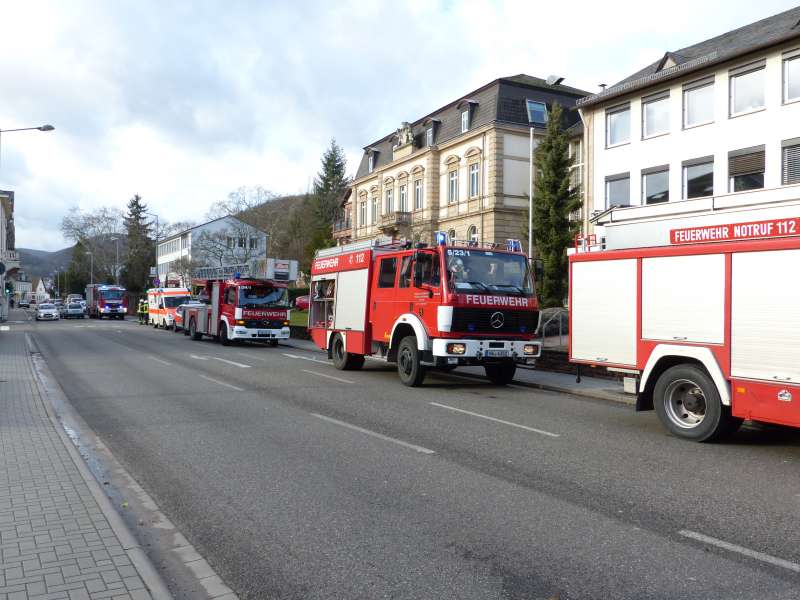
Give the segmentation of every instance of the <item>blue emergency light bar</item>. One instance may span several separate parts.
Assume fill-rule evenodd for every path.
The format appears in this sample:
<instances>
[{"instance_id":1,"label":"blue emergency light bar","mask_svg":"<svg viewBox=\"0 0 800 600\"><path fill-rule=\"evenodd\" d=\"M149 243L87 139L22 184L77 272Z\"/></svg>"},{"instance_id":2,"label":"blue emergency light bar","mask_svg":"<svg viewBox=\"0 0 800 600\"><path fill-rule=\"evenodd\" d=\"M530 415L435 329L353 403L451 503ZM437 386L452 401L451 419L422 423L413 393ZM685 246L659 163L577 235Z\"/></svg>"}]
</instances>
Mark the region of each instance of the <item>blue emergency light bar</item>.
<instances>
[{"instance_id":1,"label":"blue emergency light bar","mask_svg":"<svg viewBox=\"0 0 800 600\"><path fill-rule=\"evenodd\" d=\"M511 252L522 252L521 240L516 239L507 239L506 244L507 250Z\"/></svg>"},{"instance_id":2,"label":"blue emergency light bar","mask_svg":"<svg viewBox=\"0 0 800 600\"><path fill-rule=\"evenodd\" d=\"M447 232L443 231L436 231L435 234L436 245L438 245L443 246L447 244Z\"/></svg>"}]
</instances>

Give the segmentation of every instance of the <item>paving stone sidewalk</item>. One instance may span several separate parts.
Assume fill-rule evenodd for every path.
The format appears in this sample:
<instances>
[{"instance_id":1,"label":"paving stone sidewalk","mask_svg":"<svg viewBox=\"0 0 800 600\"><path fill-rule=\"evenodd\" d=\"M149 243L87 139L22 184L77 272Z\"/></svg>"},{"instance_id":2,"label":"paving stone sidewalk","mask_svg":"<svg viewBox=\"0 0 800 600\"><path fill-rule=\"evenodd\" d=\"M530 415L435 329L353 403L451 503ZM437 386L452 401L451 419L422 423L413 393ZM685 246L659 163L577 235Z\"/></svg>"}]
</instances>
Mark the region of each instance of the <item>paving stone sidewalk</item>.
<instances>
[{"instance_id":1,"label":"paving stone sidewalk","mask_svg":"<svg viewBox=\"0 0 800 600\"><path fill-rule=\"evenodd\" d=\"M24 331L0 331L0 600L44 599L55 600L80 600L105 598L131 600L151 599L151 595L74 461L73 457L49 416L39 390Z\"/></svg>"}]
</instances>

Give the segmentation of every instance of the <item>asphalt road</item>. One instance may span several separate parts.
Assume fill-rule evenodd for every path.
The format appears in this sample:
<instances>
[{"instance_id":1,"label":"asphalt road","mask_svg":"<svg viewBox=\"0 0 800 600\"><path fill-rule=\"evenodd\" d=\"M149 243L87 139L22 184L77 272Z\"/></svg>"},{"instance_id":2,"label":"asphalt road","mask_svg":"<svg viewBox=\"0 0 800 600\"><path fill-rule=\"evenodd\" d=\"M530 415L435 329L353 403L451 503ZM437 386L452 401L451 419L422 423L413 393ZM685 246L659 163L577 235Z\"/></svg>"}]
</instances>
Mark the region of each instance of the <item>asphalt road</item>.
<instances>
[{"instance_id":1,"label":"asphalt road","mask_svg":"<svg viewBox=\"0 0 800 600\"><path fill-rule=\"evenodd\" d=\"M393 369L371 360L360 372L338 372L302 341L277 348L244 345L228 347L126 322L86 321L31 324L36 343L72 404L122 463L241 598L341 599L736 598L800 598L800 433L778 428L744 429L729 444L696 445L666 435L652 413L636 414L628 407L513 386L503 389L453 374L431 376L423 389L402 387Z\"/></svg>"}]
</instances>

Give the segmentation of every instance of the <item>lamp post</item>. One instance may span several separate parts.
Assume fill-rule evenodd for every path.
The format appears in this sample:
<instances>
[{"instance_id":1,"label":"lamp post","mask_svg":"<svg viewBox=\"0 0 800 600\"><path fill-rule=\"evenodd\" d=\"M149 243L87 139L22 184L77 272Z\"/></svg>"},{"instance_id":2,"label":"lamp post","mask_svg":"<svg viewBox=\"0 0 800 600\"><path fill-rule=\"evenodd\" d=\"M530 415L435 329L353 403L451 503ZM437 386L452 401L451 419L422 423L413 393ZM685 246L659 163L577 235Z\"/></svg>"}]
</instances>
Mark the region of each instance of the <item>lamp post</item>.
<instances>
[{"instance_id":1,"label":"lamp post","mask_svg":"<svg viewBox=\"0 0 800 600\"><path fill-rule=\"evenodd\" d=\"M94 284L93 283L93 253L90 251L85 252L90 255L90 285Z\"/></svg>"},{"instance_id":2,"label":"lamp post","mask_svg":"<svg viewBox=\"0 0 800 600\"><path fill-rule=\"evenodd\" d=\"M50 124L46 124L41 126L35 127L18 128L10 129L0 129L0 166L1 168L2 142L2 134L4 133L24 131L39 130L37 131L47 132L52 131L56 128Z\"/></svg>"},{"instance_id":3,"label":"lamp post","mask_svg":"<svg viewBox=\"0 0 800 600\"><path fill-rule=\"evenodd\" d=\"M120 283L119 280L119 242L120 236L115 236L111 238L115 242L116 248L115 271L115 278L116 284L118 287Z\"/></svg>"},{"instance_id":4,"label":"lamp post","mask_svg":"<svg viewBox=\"0 0 800 600\"><path fill-rule=\"evenodd\" d=\"M158 269L159 265L158 260L158 251L159 229L159 218L157 214L148 212L144 214L154 217L156 223L154 240L155 242L155 251L156 273L156 277L160 279L160 275Z\"/></svg>"}]
</instances>

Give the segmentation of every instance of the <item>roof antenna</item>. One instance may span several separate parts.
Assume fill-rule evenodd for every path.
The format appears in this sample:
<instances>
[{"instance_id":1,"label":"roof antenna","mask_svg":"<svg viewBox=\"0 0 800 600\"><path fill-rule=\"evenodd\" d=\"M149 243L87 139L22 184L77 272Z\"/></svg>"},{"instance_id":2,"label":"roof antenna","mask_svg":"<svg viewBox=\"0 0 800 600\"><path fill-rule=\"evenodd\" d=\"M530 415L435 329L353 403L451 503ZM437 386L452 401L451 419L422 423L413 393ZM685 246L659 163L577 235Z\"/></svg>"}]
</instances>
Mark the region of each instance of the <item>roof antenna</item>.
<instances>
[{"instance_id":1,"label":"roof antenna","mask_svg":"<svg viewBox=\"0 0 800 600\"><path fill-rule=\"evenodd\" d=\"M601 89L601 92L606 90L607 84L603 83L599 84L598 84Z\"/></svg>"}]
</instances>

